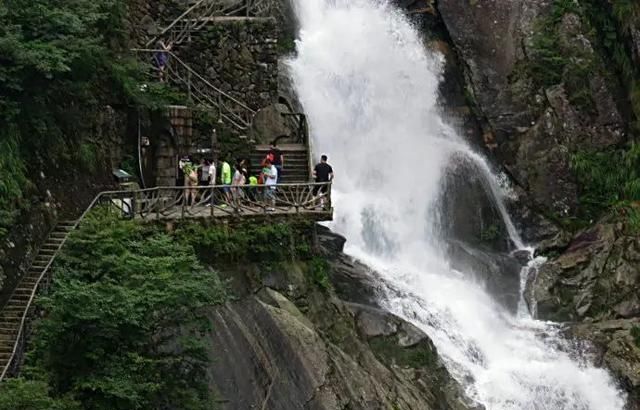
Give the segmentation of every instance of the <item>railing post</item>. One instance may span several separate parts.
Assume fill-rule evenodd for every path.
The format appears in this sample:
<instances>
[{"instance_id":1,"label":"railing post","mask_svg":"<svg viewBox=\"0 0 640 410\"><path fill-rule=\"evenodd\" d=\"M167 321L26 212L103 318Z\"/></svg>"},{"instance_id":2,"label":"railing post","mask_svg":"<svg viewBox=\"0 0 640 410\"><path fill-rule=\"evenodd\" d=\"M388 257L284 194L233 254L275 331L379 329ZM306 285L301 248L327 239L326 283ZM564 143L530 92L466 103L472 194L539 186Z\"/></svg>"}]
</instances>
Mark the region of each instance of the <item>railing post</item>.
<instances>
[{"instance_id":1,"label":"railing post","mask_svg":"<svg viewBox=\"0 0 640 410\"><path fill-rule=\"evenodd\" d=\"M210 211L211 217L214 217L214 208L215 200L214 196L215 192L215 188L211 186L210 191L210 197L209 201L210 207ZM215 180L214 183L215 185Z\"/></svg>"},{"instance_id":2,"label":"railing post","mask_svg":"<svg viewBox=\"0 0 640 410\"><path fill-rule=\"evenodd\" d=\"M181 198L181 218L184 218L185 212L185 208L187 200L186 195L186 188L183 187L182 190L180 198Z\"/></svg>"},{"instance_id":3,"label":"railing post","mask_svg":"<svg viewBox=\"0 0 640 410\"><path fill-rule=\"evenodd\" d=\"M192 76L190 71L188 69L187 71L187 88L188 92L187 94L187 98L189 102L192 102Z\"/></svg>"}]
</instances>

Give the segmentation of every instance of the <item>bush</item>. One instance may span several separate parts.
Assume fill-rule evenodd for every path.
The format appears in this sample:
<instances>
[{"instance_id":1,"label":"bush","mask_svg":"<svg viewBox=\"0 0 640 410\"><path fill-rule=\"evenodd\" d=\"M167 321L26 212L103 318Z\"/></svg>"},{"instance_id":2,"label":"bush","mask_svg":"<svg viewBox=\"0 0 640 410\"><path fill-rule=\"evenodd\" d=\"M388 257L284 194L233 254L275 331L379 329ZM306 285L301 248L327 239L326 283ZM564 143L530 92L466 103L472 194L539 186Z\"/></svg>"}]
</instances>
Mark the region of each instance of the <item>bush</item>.
<instances>
[{"instance_id":1,"label":"bush","mask_svg":"<svg viewBox=\"0 0 640 410\"><path fill-rule=\"evenodd\" d=\"M559 26L565 14L573 13L581 17L583 13L579 5L574 0L555 0L550 15L538 23L537 29L532 42L531 64L528 68L535 83L538 87L547 88L559 84L564 83L570 102L576 107L587 114L595 111L595 104L590 87L590 77L597 68L590 54L573 48L568 49L561 44L559 30Z\"/></svg>"},{"instance_id":2,"label":"bush","mask_svg":"<svg viewBox=\"0 0 640 410\"><path fill-rule=\"evenodd\" d=\"M61 399L53 399L49 396L48 385L40 381L30 381L20 378L16 379L9 379L3 382L0 386L0 410L82 410L78 403L71 400Z\"/></svg>"},{"instance_id":3,"label":"bush","mask_svg":"<svg viewBox=\"0 0 640 410\"><path fill-rule=\"evenodd\" d=\"M175 100L174 95L163 86L149 85L148 89L142 90L140 84L145 81L143 65L128 57L127 12L128 2L124 0L7 0L0 3L0 116L3 122L0 132L0 239L14 223L17 215L24 210L25 200L31 193L27 192L25 163L31 172L41 166L49 177L53 169L68 174L80 171L96 172L101 153L88 140L98 120L95 115L106 105L118 107L129 104L156 107Z\"/></svg>"},{"instance_id":4,"label":"bush","mask_svg":"<svg viewBox=\"0 0 640 410\"><path fill-rule=\"evenodd\" d=\"M176 230L176 235L183 241L191 243L201 258L217 266L230 262L237 262L241 261L256 262L268 261L273 262L289 261L295 258L306 259L311 258L311 251L308 237L312 224L307 221L270 224L241 223L234 226L215 225L207 227L200 224L184 224Z\"/></svg>"},{"instance_id":5,"label":"bush","mask_svg":"<svg viewBox=\"0 0 640 410\"><path fill-rule=\"evenodd\" d=\"M206 369L210 361L201 336L209 327L205 308L225 301L225 289L216 274L203 268L199 263L190 244L178 241L156 227L143 226L132 221L119 220L104 211L97 211L82 223L80 230L72 234L54 269L56 278L51 294L38 302L47 313L46 317L36 324L33 347L28 356L25 375L35 380L48 379L51 400L70 396L85 409L149 409L178 408L190 410L210 409L212 401L208 394ZM13 400L15 392L6 395Z\"/></svg>"},{"instance_id":6,"label":"bush","mask_svg":"<svg viewBox=\"0 0 640 410\"><path fill-rule=\"evenodd\" d=\"M7 233L8 230L15 222L18 212L26 206L23 196L23 191L27 182L24 165L20 158L16 141L9 136L3 136L0 131L0 232L0 242Z\"/></svg>"},{"instance_id":7,"label":"bush","mask_svg":"<svg viewBox=\"0 0 640 410\"><path fill-rule=\"evenodd\" d=\"M617 149L598 152L580 152L572 156L571 161L572 168L576 175L580 187L579 198L579 207L580 217L587 220L593 220L598 218L606 211L614 207L627 208L632 202L640 201L640 145L634 144L627 150Z\"/></svg>"}]
</instances>

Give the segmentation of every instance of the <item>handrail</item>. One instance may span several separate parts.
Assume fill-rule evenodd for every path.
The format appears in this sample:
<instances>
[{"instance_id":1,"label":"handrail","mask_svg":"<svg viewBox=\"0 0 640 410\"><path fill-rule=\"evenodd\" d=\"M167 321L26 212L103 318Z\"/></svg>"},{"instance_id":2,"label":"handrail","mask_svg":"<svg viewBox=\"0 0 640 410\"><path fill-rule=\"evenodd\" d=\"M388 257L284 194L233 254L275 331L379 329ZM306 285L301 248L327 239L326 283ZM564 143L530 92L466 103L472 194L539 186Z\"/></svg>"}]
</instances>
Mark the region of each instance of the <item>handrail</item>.
<instances>
[{"instance_id":1,"label":"handrail","mask_svg":"<svg viewBox=\"0 0 640 410\"><path fill-rule=\"evenodd\" d=\"M147 49L132 49L131 51L137 53L144 53L152 56L156 53L166 53L170 58L168 65L170 74L173 74L173 80L186 86L188 94L196 98L204 105L218 110L221 117L225 119L241 130L245 130L250 126L256 111L241 101L215 86L209 81L183 61L175 54L169 50ZM177 70L171 64L174 60L180 67L187 71L187 78L183 78ZM202 84L203 87L194 87L193 81L194 79ZM202 95L194 96L194 91ZM232 107L227 106L226 103Z\"/></svg>"},{"instance_id":2,"label":"handrail","mask_svg":"<svg viewBox=\"0 0 640 410\"><path fill-rule=\"evenodd\" d=\"M195 23L200 19L217 15L226 16L232 16L246 9L246 17L251 15L252 10L258 10L258 14L269 8L259 7L268 3L264 0L239 0L235 3L229 4L225 4L217 0L199 0L174 20L157 35L145 43L145 47L150 47L162 38L182 21L187 21L187 17L203 6L207 8L192 20ZM183 27L181 35L188 32L193 28L189 27ZM216 5L221 6L217 13L213 10ZM201 28L194 24L193 30L197 30ZM183 39L179 39L175 42L180 44Z\"/></svg>"},{"instance_id":3,"label":"handrail","mask_svg":"<svg viewBox=\"0 0 640 410\"><path fill-rule=\"evenodd\" d=\"M187 16L194 10L201 6L202 4L212 0L200 0L193 5L178 17L170 24L166 28L161 31L162 32L150 40L145 44L145 47L148 47L156 42L170 30L179 22Z\"/></svg>"},{"instance_id":4,"label":"handrail","mask_svg":"<svg viewBox=\"0 0 640 410\"><path fill-rule=\"evenodd\" d=\"M92 209L103 194L109 192L108 190L97 195L78 220L73 225L71 229L67 233L60 244L58 249L54 253L50 260L43 270L36 283L31 294L22 317L12 352L5 367L0 375L0 382L3 381L15 358L16 353L20 343L20 339L23 334L25 325L31 306L43 279L48 272L55 259L67 240L71 232L75 230L81 221L89 212Z\"/></svg>"},{"instance_id":5,"label":"handrail","mask_svg":"<svg viewBox=\"0 0 640 410\"><path fill-rule=\"evenodd\" d=\"M239 190L246 192L253 189L260 189L267 190L272 186L258 185L245 185L236 187L224 185L214 185L212 186L184 187L158 187L128 191L103 191L97 195L67 233L38 278L31 293L22 316L11 354L0 376L0 382L3 381L15 358L23 336L29 312L43 280L72 232L76 230L80 224L94 208L106 198L115 199L112 197L129 197L134 198L138 195L159 192L163 190L176 191L187 191L191 190L212 192L210 197L204 197L193 206L209 204L215 192L220 191L224 192L228 188ZM330 205L330 190L332 182L325 183L285 184L273 185L274 192L283 191L283 195L276 199L294 210L299 214L300 208L306 209L315 205L320 198L327 198L329 205L322 211L326 213L332 212ZM238 199L234 193L234 197L229 203L233 209L227 214L237 214L240 209L248 209L248 206L241 206ZM256 201L247 198L239 201L246 201L254 208L262 205ZM135 217L135 204L129 210ZM148 213L155 212L159 214L161 210L149 210ZM213 216L215 207L211 206L211 215ZM182 205L182 217L184 217L184 205ZM262 206L266 212L270 208ZM326 191L321 190L325 187Z\"/></svg>"}]
</instances>

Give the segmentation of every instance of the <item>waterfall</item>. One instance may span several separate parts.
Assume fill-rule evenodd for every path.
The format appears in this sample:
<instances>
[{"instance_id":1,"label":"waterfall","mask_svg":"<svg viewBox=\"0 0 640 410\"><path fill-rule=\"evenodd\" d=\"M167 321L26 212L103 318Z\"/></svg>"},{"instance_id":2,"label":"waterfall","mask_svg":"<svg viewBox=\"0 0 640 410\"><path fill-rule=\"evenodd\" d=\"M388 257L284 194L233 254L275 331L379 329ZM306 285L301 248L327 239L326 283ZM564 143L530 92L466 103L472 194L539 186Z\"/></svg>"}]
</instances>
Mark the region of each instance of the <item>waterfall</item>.
<instances>
[{"instance_id":1,"label":"waterfall","mask_svg":"<svg viewBox=\"0 0 640 410\"><path fill-rule=\"evenodd\" d=\"M386 290L380 297L381 305L424 330L433 340L450 371L461 383L470 397L490 410L587 409L596 410L623 409L624 399L608 373L589 364L584 355L561 339L558 326L533 320L528 314L510 314L489 295L481 285L470 280L465 273L453 269L442 244L440 226L446 224L436 205L446 168L454 157L463 156L484 174L514 245L523 246L502 202L502 190L484 159L472 150L440 116L437 97L443 61L442 56L426 49L419 35L404 16L384 1L364 0L293 0L301 27L296 54L288 64L296 90L310 122L313 148L315 155L327 154L335 172L333 198L336 211L332 228L348 238L346 252L374 268Z\"/></svg>"}]
</instances>

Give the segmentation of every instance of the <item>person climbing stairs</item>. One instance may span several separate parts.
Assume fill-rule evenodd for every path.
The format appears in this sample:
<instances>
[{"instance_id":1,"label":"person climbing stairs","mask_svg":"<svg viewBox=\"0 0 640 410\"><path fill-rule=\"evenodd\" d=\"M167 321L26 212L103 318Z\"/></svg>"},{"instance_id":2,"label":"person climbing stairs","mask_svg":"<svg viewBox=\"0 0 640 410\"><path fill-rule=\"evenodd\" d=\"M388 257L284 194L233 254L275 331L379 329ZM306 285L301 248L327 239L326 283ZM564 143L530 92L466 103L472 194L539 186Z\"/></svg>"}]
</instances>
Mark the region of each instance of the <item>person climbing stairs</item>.
<instances>
[{"instance_id":1,"label":"person climbing stairs","mask_svg":"<svg viewBox=\"0 0 640 410\"><path fill-rule=\"evenodd\" d=\"M278 146L284 157L284 166L280 183L305 183L310 181L308 150L307 146L303 144L283 144ZM261 163L270 151L270 145L257 145L252 153L250 158L252 169L252 175L260 174L261 169Z\"/></svg>"}]
</instances>

